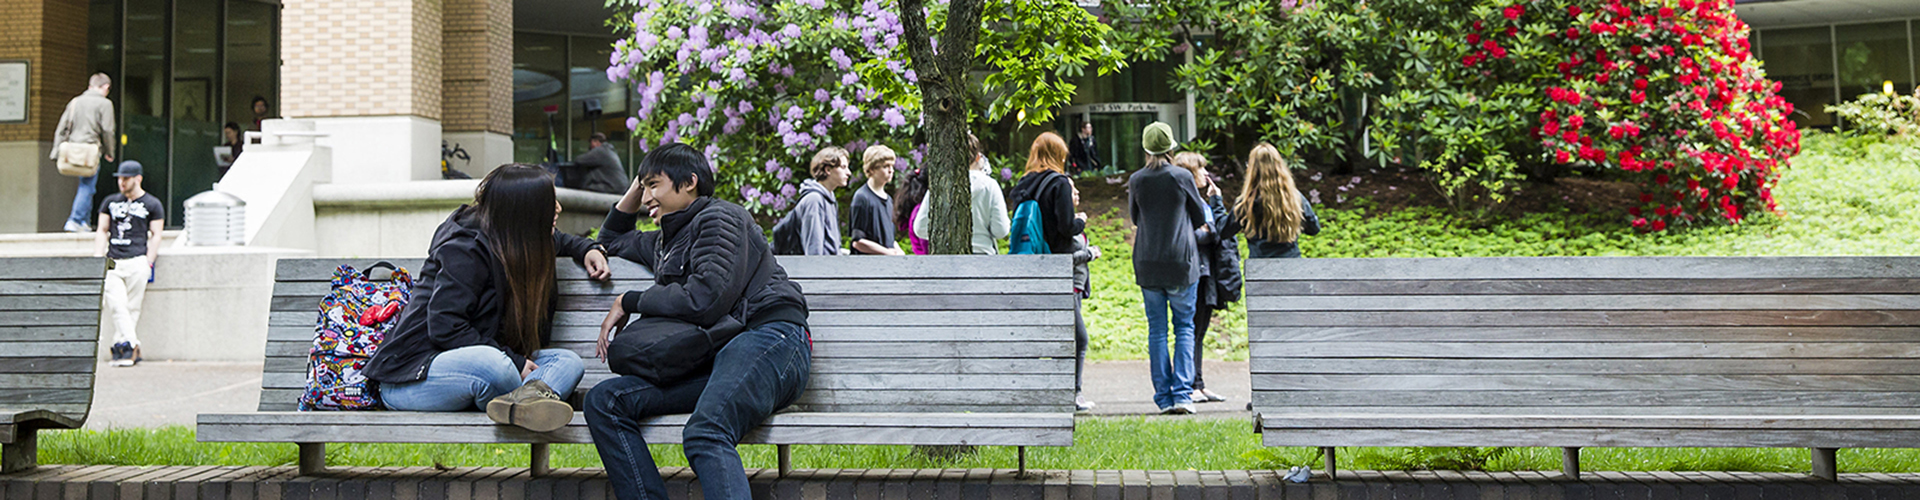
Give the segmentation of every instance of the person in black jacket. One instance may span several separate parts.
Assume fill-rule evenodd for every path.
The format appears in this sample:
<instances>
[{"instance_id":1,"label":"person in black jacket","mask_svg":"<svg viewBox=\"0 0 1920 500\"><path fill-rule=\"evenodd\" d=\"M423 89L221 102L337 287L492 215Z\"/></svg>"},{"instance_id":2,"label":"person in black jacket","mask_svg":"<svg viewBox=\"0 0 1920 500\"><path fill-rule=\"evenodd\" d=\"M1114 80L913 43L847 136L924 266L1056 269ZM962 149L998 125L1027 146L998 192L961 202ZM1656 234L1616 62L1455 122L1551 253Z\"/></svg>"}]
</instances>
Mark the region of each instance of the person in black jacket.
<instances>
[{"instance_id":1,"label":"person in black jacket","mask_svg":"<svg viewBox=\"0 0 1920 500\"><path fill-rule=\"evenodd\" d=\"M800 286L788 280L754 219L743 207L711 196L717 182L703 154L688 145L675 144L649 152L641 161L635 183L608 214L599 238L615 255L648 266L656 276L652 288L627 292L614 304L602 324L598 350L604 358L614 331L621 329L633 313L646 318L667 318L710 329L723 323L744 326L744 331L716 349L710 373L661 387L639 377L623 376L600 382L585 398L585 416L617 499L667 499L665 485L645 443L642 420L659 415L690 413L683 430L683 449L699 480L705 499L748 499L752 493L736 448L739 440L773 413L797 401L807 384L811 358L811 338L806 326L808 311ZM634 232L637 215L642 210L660 226L656 231Z\"/></svg>"},{"instance_id":2,"label":"person in black jacket","mask_svg":"<svg viewBox=\"0 0 1920 500\"><path fill-rule=\"evenodd\" d=\"M1098 156L1091 122L1083 122L1078 132L1070 144L1070 151L1069 164L1076 175L1084 172L1100 170L1103 166Z\"/></svg>"},{"instance_id":3,"label":"person in black jacket","mask_svg":"<svg viewBox=\"0 0 1920 500\"><path fill-rule=\"evenodd\" d=\"M1147 165L1129 176L1128 214L1136 227L1132 254L1136 283L1141 288L1148 327L1148 349L1151 379L1155 390L1154 401L1164 414L1192 414L1193 322L1196 286L1200 278L1199 254L1194 239L1195 230L1205 227L1205 208L1189 171L1172 165L1168 156L1176 147L1170 125L1154 121L1142 131L1142 146L1148 156ZM1172 330L1171 356L1169 352L1169 322Z\"/></svg>"},{"instance_id":4,"label":"person in black jacket","mask_svg":"<svg viewBox=\"0 0 1920 500\"><path fill-rule=\"evenodd\" d=\"M1228 223L1229 216L1222 202L1220 190L1206 169L1208 162L1200 153L1185 152L1175 155L1174 163L1192 173L1198 190L1207 201L1207 225L1195 231L1195 236L1201 267L1200 279L1197 285L1194 313L1193 400L1198 403L1225 402L1226 398L1206 389L1203 368L1206 335L1210 329L1214 311L1227 309L1239 299L1241 284L1237 243L1232 237L1222 238L1216 228Z\"/></svg>"},{"instance_id":5,"label":"person in black jacket","mask_svg":"<svg viewBox=\"0 0 1920 500\"><path fill-rule=\"evenodd\" d=\"M1042 232L1050 253L1071 255L1074 251L1074 237L1081 234L1085 227L1085 214L1076 212L1073 200L1073 185L1065 172L1066 143L1054 132L1044 132L1033 141L1024 174L1011 191L1012 205L1016 208L1028 201L1036 201L1040 209Z\"/></svg>"},{"instance_id":6,"label":"person in black jacket","mask_svg":"<svg viewBox=\"0 0 1920 500\"><path fill-rule=\"evenodd\" d=\"M572 419L572 408L562 401L582 378L585 366L575 352L550 347L556 253L576 258L596 280L610 277L603 247L586 239L554 230L560 209L550 174L533 165L512 164L495 169L479 184L473 205L459 207L435 232L428 255L397 325L364 369L364 375L377 383L382 402L388 409L412 411L458 411L484 407L494 421L542 432L556 430Z\"/></svg>"},{"instance_id":7,"label":"person in black jacket","mask_svg":"<svg viewBox=\"0 0 1920 500\"><path fill-rule=\"evenodd\" d=\"M1272 145L1262 142L1252 150L1249 157L1243 189L1233 206L1231 219L1221 232L1223 238L1232 238L1244 229L1249 249L1249 259L1302 257L1296 241L1303 235L1318 235L1322 226L1308 199L1298 191L1289 168Z\"/></svg>"}]
</instances>

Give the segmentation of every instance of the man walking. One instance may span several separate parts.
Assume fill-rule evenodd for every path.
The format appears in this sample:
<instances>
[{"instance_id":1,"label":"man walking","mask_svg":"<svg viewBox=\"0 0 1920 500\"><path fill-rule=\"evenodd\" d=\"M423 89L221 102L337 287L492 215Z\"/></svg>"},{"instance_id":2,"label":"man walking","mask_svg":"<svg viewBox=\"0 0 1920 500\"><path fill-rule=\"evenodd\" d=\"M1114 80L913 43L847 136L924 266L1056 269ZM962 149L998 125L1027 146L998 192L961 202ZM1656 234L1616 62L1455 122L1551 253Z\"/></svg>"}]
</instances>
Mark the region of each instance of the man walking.
<instances>
[{"instance_id":1,"label":"man walking","mask_svg":"<svg viewBox=\"0 0 1920 500\"><path fill-rule=\"evenodd\" d=\"M736 331L738 335L716 341L708 370L675 380L654 380L626 374L599 383L585 397L584 417L617 499L668 499L664 482L648 448L643 418L690 412L682 433L683 451L698 478L705 499L746 500L753 496L737 448L739 441L772 414L797 400L807 385L811 360L811 340L807 328L808 308L799 286L789 281L752 216L740 206L712 196L716 180L705 156L691 146L676 143L650 152L640 162L637 181L609 213L598 238L613 254L651 268L656 282L644 291L629 291L613 304L602 325L597 347L601 358L606 358L614 330L646 338L649 320L683 323L715 335ZM634 233L636 219L643 214L652 218L660 230ZM629 315L639 315L643 320L628 326ZM674 353L704 357L705 352Z\"/></svg>"},{"instance_id":2,"label":"man walking","mask_svg":"<svg viewBox=\"0 0 1920 500\"><path fill-rule=\"evenodd\" d=\"M799 200L795 203L792 216L799 225L799 239L803 255L842 255L848 252L842 247L838 220L839 212L834 192L850 182L849 154L845 149L835 146L830 146L817 152L810 163L811 178L800 183Z\"/></svg>"},{"instance_id":3,"label":"man walking","mask_svg":"<svg viewBox=\"0 0 1920 500\"><path fill-rule=\"evenodd\" d=\"M100 155L110 164L113 160L113 147L116 143L115 116L112 102L107 98L111 83L110 77L102 72L90 76L88 89L69 101L57 124L52 159L59 161L64 148L91 149L90 154L95 155L91 164L98 165ZM70 232L90 232L88 215L93 207L96 176L80 177L70 214L63 230Z\"/></svg>"},{"instance_id":4,"label":"man walking","mask_svg":"<svg viewBox=\"0 0 1920 500\"><path fill-rule=\"evenodd\" d=\"M893 201L887 191L887 186L893 177L897 155L892 149L884 145L873 145L865 150L862 159L867 180L854 194L849 222L852 242L850 246L851 253L865 255L904 255L903 251L899 249L895 238L894 209Z\"/></svg>"},{"instance_id":5,"label":"man walking","mask_svg":"<svg viewBox=\"0 0 1920 500\"><path fill-rule=\"evenodd\" d=\"M103 289L103 303L111 314L114 331L111 366L120 367L132 366L140 361L140 343L135 332L145 288L150 279L164 226L164 203L142 189L143 167L139 162L129 160L120 164L116 173L120 193L109 196L100 206L96 236L95 256L110 259Z\"/></svg>"},{"instance_id":6,"label":"man walking","mask_svg":"<svg viewBox=\"0 0 1920 500\"><path fill-rule=\"evenodd\" d=\"M577 167L568 177L578 176L579 181L571 188L611 194L623 194L629 183L620 160L613 148L607 145L605 134L596 132L589 137L589 151L581 154L575 158L574 162Z\"/></svg>"}]
</instances>

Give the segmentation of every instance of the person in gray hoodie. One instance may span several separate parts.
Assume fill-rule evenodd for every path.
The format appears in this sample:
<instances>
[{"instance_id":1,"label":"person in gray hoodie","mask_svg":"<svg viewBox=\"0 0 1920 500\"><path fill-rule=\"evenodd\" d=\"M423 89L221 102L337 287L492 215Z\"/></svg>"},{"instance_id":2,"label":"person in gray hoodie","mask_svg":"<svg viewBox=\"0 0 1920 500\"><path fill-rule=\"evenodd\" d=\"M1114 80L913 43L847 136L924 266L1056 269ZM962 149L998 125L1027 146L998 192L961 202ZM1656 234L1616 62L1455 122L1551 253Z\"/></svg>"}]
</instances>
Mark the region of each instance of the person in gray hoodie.
<instances>
[{"instance_id":1,"label":"person in gray hoodie","mask_svg":"<svg viewBox=\"0 0 1920 500\"><path fill-rule=\"evenodd\" d=\"M1133 254L1136 284L1141 288L1148 326L1148 349L1151 379L1155 389L1154 400L1163 413L1188 414L1193 412L1192 398L1194 313L1196 287L1201 271L1194 231L1205 226L1205 206L1189 171L1174 166L1168 156L1176 147L1170 125L1156 121L1144 128L1141 144L1148 155L1147 164L1129 178L1129 216L1136 227ZM1168 327L1172 325L1172 354L1169 360Z\"/></svg>"},{"instance_id":2,"label":"person in gray hoodie","mask_svg":"<svg viewBox=\"0 0 1920 500\"><path fill-rule=\"evenodd\" d=\"M839 213L834 191L846 185L851 177L848 151L839 147L828 147L817 152L810 163L811 178L800 183L799 200L795 205L793 216L800 225L799 234L803 255L840 255L846 253L842 245L837 218Z\"/></svg>"}]
</instances>

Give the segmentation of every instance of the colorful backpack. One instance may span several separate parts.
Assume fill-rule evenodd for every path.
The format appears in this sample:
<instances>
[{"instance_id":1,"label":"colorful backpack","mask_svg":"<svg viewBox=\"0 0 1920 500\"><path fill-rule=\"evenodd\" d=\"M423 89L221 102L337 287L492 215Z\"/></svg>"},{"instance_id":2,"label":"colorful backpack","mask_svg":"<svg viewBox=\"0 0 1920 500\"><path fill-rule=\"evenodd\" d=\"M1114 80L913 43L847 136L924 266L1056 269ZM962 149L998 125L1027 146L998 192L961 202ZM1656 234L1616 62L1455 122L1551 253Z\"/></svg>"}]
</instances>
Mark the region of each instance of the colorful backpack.
<instances>
[{"instance_id":1,"label":"colorful backpack","mask_svg":"<svg viewBox=\"0 0 1920 500\"><path fill-rule=\"evenodd\" d=\"M321 300L316 327L316 334L310 352L308 387L299 402L299 411L332 410L376 410L381 408L375 388L361 372L379 347L388 331L398 322L400 312L410 299L412 280L409 272L384 261L373 264L365 273L347 265L339 266L333 274L330 292ZM382 267L392 270L392 279L385 281L375 281L367 273Z\"/></svg>"}]
</instances>

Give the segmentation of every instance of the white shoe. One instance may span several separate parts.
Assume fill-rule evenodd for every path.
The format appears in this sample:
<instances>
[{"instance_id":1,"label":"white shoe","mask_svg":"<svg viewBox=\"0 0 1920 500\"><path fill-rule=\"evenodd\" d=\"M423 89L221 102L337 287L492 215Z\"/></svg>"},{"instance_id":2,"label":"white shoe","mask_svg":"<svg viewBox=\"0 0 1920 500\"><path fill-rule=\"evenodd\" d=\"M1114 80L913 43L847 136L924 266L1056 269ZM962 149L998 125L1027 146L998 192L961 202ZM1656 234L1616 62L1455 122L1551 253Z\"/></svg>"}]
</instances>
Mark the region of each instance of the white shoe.
<instances>
[{"instance_id":1,"label":"white shoe","mask_svg":"<svg viewBox=\"0 0 1920 500\"><path fill-rule=\"evenodd\" d=\"M67 232L82 233L93 232L86 224L75 222L70 220L65 222L64 229Z\"/></svg>"}]
</instances>

